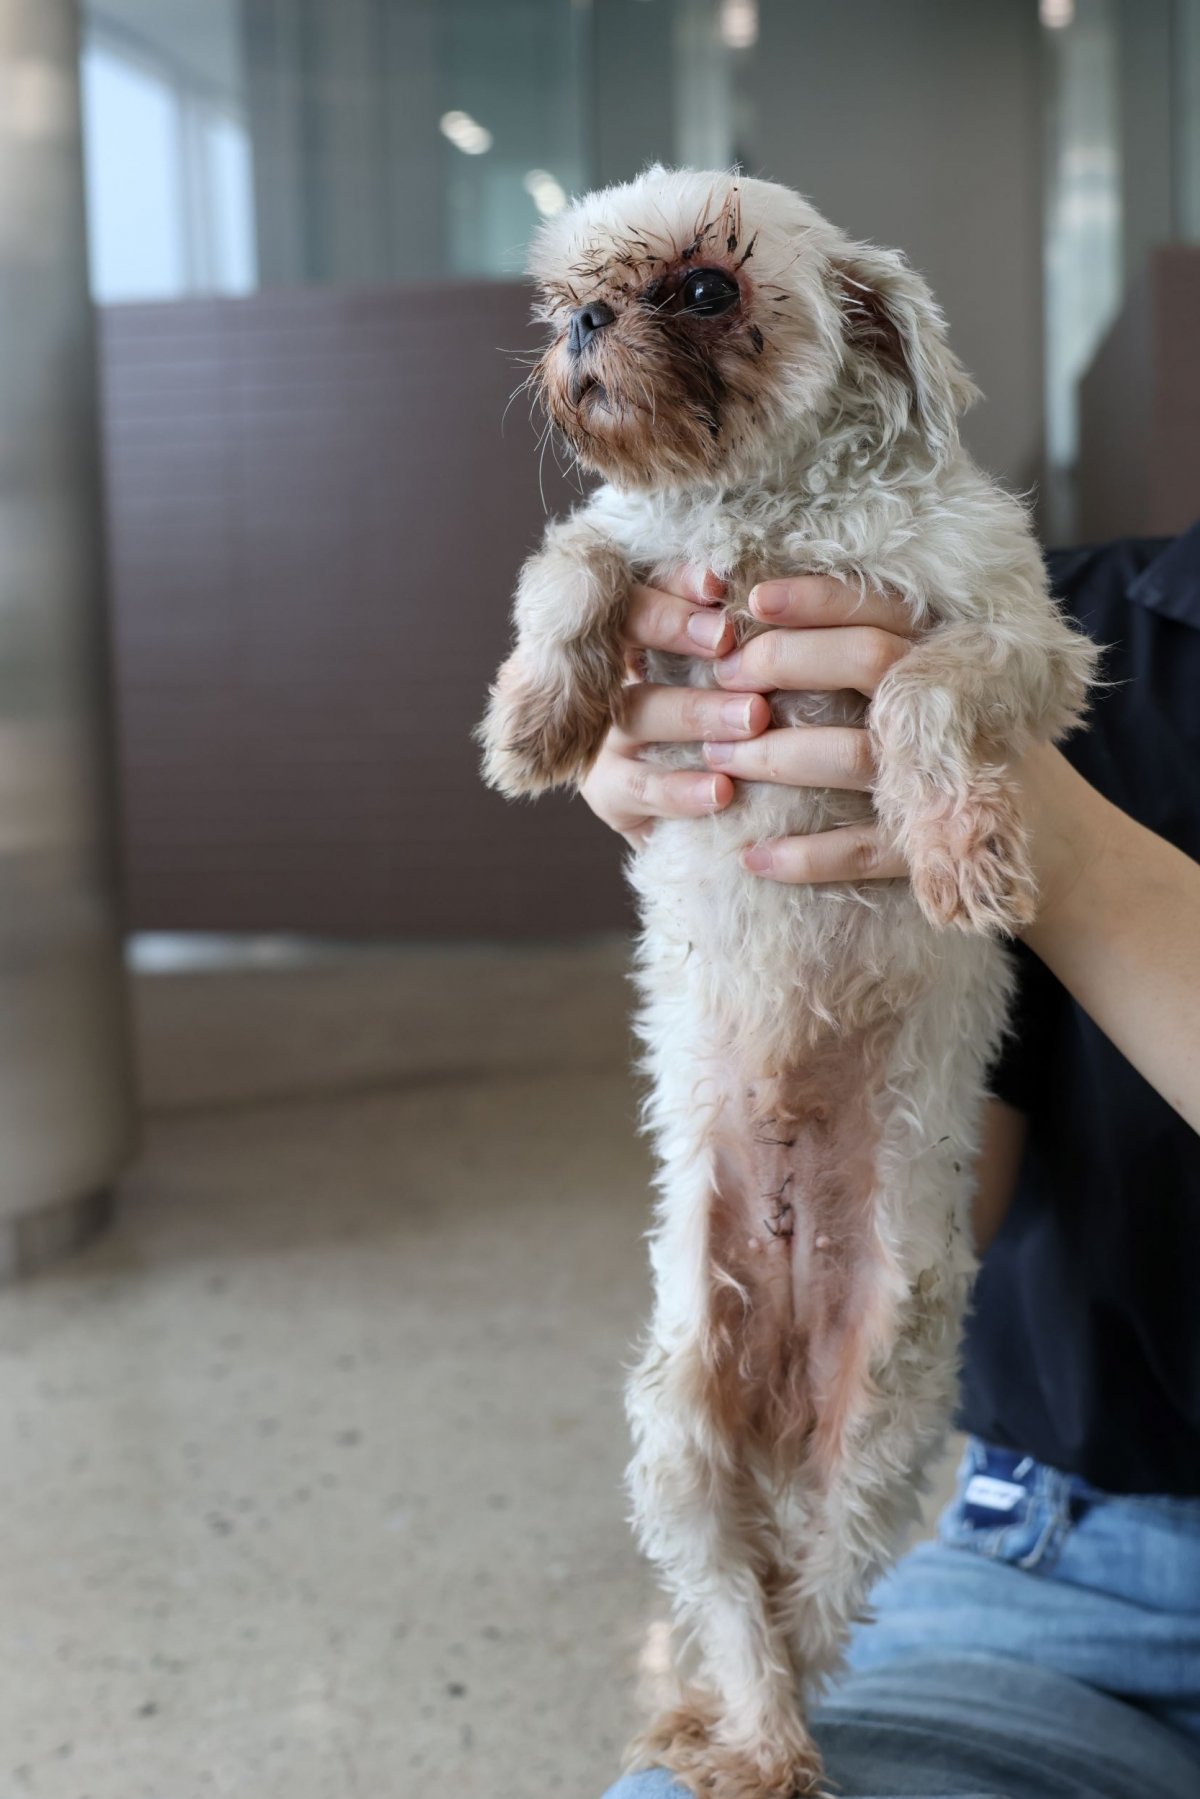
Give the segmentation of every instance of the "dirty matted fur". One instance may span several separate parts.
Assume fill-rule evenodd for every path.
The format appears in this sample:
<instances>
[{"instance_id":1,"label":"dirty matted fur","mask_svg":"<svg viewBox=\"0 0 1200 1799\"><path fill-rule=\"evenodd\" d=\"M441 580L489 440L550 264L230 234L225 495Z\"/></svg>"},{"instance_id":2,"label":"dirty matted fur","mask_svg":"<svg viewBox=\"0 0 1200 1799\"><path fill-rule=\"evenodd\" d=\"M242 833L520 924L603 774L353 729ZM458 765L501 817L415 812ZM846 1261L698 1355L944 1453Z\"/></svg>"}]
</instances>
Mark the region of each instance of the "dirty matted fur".
<instances>
[{"instance_id":1,"label":"dirty matted fur","mask_svg":"<svg viewBox=\"0 0 1200 1799\"><path fill-rule=\"evenodd\" d=\"M1003 1027L1010 978L1000 938L1030 920L1037 895L1009 761L1034 740L1058 738L1080 716L1095 652L1057 613L1023 509L975 467L958 442L957 416L973 395L927 287L898 254L851 241L788 189L752 179L654 168L631 183L588 196L544 226L531 259L551 340L537 374L551 417L601 485L570 518L553 523L519 579L515 650L499 676L481 732L488 781L514 796L580 780L619 710L625 673L621 631L630 586L690 560L723 575L740 637L760 629L745 608L752 584L768 576L817 571L905 595L920 639L883 681L866 715L878 764L873 806L912 866L909 882L792 888L754 879L739 862L747 843L868 818L871 796L748 784L722 815L659 823L630 868L644 918L638 972L659 1193L651 1253L657 1294L645 1350L628 1392L635 1447L630 1480L639 1539L660 1570L699 1668L678 1709L652 1723L638 1749L707 1799L789 1799L821 1788L805 1707L838 1667L850 1624L914 1512L921 1469L941 1441L954 1399L958 1337L972 1266L965 1214L988 1062ZM856 694L775 694L775 723L861 722L866 708ZM706 663L655 655L652 680L710 684ZM703 767L696 745L654 752L666 763Z\"/></svg>"}]
</instances>

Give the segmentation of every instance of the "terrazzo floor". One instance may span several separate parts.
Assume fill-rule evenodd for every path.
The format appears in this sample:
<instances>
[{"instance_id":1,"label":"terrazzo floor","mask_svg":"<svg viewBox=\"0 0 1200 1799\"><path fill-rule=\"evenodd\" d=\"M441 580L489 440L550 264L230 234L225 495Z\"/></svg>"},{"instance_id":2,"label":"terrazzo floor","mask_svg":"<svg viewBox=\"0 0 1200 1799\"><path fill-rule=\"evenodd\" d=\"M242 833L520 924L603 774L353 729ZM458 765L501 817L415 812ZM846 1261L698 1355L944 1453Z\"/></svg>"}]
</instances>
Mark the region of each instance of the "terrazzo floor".
<instances>
[{"instance_id":1,"label":"terrazzo floor","mask_svg":"<svg viewBox=\"0 0 1200 1799\"><path fill-rule=\"evenodd\" d=\"M311 960L136 976L135 1005L146 1122L142 1154L123 1184L116 1229L72 1262L0 1297L0 1516L0 1793L7 1799L595 1799L611 1780L662 1637L662 1608L624 1525L621 1375L645 1308L646 1155L635 1133L621 943L568 949L324 952Z\"/></svg>"},{"instance_id":2,"label":"terrazzo floor","mask_svg":"<svg viewBox=\"0 0 1200 1799\"><path fill-rule=\"evenodd\" d=\"M571 951L331 954L308 966L138 976L135 996L147 1130L111 1236L72 1262L0 1298L0 1499L6 1544L0 1581L0 1793L15 1799L542 1799L598 1795L613 1775L631 1716L639 1649L659 1608L623 1523L621 1369L644 1307L645 1154L635 1135L620 944Z\"/></svg>"}]
</instances>

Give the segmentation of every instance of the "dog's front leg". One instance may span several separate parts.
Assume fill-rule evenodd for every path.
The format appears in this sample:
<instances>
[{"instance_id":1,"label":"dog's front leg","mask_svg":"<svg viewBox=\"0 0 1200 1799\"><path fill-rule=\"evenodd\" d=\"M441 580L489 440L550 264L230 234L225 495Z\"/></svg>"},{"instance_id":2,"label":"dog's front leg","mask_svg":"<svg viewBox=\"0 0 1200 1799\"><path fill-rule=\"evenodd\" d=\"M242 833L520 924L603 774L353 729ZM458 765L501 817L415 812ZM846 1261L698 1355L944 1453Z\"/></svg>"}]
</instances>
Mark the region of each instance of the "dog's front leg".
<instances>
[{"instance_id":1,"label":"dog's front leg","mask_svg":"<svg viewBox=\"0 0 1200 1799\"><path fill-rule=\"evenodd\" d=\"M611 539L581 516L550 525L541 549L524 566L518 584L515 607L516 642L492 689L488 710L476 734L484 746L484 779L508 796L530 795L581 780L590 768L616 712L626 673L622 631L631 575L627 560Z\"/></svg>"},{"instance_id":2,"label":"dog's front leg","mask_svg":"<svg viewBox=\"0 0 1200 1799\"><path fill-rule=\"evenodd\" d=\"M1046 601L1033 630L1022 622L954 622L935 626L887 676L873 700L869 720L878 768L874 794L878 816L906 855L917 900L931 922L973 930L1013 933L1032 921L1038 897L1018 788L1010 766L1034 742L1058 739L1079 719L1095 664L1096 646L1066 626Z\"/></svg>"}]
</instances>

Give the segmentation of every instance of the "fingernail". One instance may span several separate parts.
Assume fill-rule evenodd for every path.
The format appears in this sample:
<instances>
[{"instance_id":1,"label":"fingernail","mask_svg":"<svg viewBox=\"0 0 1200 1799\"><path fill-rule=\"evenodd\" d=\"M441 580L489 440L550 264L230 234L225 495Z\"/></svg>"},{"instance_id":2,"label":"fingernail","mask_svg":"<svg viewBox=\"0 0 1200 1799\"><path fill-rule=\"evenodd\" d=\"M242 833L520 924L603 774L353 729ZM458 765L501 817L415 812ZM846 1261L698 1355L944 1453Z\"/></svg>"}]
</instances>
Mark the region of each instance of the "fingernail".
<instances>
[{"instance_id":1,"label":"fingernail","mask_svg":"<svg viewBox=\"0 0 1200 1799\"><path fill-rule=\"evenodd\" d=\"M750 729L752 701L748 699L726 701L721 707L719 715L723 723L736 730L745 731Z\"/></svg>"},{"instance_id":2,"label":"fingernail","mask_svg":"<svg viewBox=\"0 0 1200 1799\"><path fill-rule=\"evenodd\" d=\"M706 759L709 763L719 767L724 767L732 763L734 755L734 745L720 741L704 742L703 751Z\"/></svg>"},{"instance_id":3,"label":"fingernail","mask_svg":"<svg viewBox=\"0 0 1200 1799\"><path fill-rule=\"evenodd\" d=\"M706 788L703 802L708 806L715 809L720 806L720 794L717 780L715 779L705 784Z\"/></svg>"},{"instance_id":4,"label":"fingernail","mask_svg":"<svg viewBox=\"0 0 1200 1799\"><path fill-rule=\"evenodd\" d=\"M785 611L787 603L787 590L778 584L765 584L754 587L751 591L748 601L750 608L760 616L767 617L777 617Z\"/></svg>"},{"instance_id":5,"label":"fingernail","mask_svg":"<svg viewBox=\"0 0 1200 1799\"><path fill-rule=\"evenodd\" d=\"M711 570L706 570L701 585L701 592L704 597L714 600L723 599L727 592L727 583Z\"/></svg>"},{"instance_id":6,"label":"fingernail","mask_svg":"<svg viewBox=\"0 0 1200 1799\"><path fill-rule=\"evenodd\" d=\"M726 630L726 618L723 612L698 611L691 614L687 622L687 632L692 641L698 645L710 650L715 650Z\"/></svg>"},{"instance_id":7,"label":"fingernail","mask_svg":"<svg viewBox=\"0 0 1200 1799\"><path fill-rule=\"evenodd\" d=\"M772 855L770 849L763 845L756 845L749 848L743 852L742 858L743 866L752 873L766 873L772 866Z\"/></svg>"},{"instance_id":8,"label":"fingernail","mask_svg":"<svg viewBox=\"0 0 1200 1799\"><path fill-rule=\"evenodd\" d=\"M718 678L723 681L729 681L735 679L740 670L742 655L741 650L736 650L727 656L723 657L714 665Z\"/></svg>"}]
</instances>

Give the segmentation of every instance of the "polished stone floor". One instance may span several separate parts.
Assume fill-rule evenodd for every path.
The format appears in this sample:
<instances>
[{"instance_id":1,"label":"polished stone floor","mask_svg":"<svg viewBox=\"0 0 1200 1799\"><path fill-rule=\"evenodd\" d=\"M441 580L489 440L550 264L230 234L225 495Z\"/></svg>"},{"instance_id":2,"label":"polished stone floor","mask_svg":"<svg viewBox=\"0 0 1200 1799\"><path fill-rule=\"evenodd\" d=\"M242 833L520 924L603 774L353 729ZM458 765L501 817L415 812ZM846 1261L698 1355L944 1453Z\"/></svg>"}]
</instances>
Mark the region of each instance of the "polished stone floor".
<instances>
[{"instance_id":1,"label":"polished stone floor","mask_svg":"<svg viewBox=\"0 0 1200 1799\"><path fill-rule=\"evenodd\" d=\"M0 1794L15 1799L589 1799L607 1784L662 1645L662 1607L632 1548L623 1517L621 1379L645 1304L646 1155L635 1134L622 945L602 942L568 950L328 951L299 963L284 953L236 969L138 973L134 989L146 1132L111 1235L68 1264L0 1297L0 1510Z\"/></svg>"},{"instance_id":2,"label":"polished stone floor","mask_svg":"<svg viewBox=\"0 0 1200 1799\"><path fill-rule=\"evenodd\" d=\"M601 944L574 951L334 954L310 964L137 977L138 1040L147 1113L143 1155L125 1183L117 1230L74 1262L0 1298L0 1496L6 1545L0 1582L0 1791L10 1799L275 1799L585 1799L611 1776L628 1726L639 1648L658 1607L623 1523L621 1373L644 1303L645 1154L634 1133L621 946Z\"/></svg>"}]
</instances>

